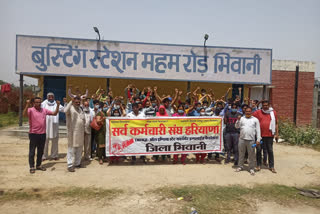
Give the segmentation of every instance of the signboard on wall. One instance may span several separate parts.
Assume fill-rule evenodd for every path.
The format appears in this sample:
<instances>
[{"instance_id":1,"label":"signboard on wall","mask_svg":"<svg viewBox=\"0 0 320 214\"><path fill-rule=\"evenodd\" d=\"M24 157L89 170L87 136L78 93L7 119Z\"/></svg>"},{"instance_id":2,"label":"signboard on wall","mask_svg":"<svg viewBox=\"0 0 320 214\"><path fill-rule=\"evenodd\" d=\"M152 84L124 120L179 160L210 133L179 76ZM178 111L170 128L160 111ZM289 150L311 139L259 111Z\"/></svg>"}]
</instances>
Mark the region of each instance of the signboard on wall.
<instances>
[{"instance_id":1,"label":"signboard on wall","mask_svg":"<svg viewBox=\"0 0 320 214\"><path fill-rule=\"evenodd\" d=\"M271 84L272 54L272 49L227 47L179 45L112 41L104 41L80 39L50 37L17 35L16 40L16 72L20 74L62 76L77 76L94 77L117 78L140 79L213 82L223 82L245 84Z\"/></svg>"}]
</instances>

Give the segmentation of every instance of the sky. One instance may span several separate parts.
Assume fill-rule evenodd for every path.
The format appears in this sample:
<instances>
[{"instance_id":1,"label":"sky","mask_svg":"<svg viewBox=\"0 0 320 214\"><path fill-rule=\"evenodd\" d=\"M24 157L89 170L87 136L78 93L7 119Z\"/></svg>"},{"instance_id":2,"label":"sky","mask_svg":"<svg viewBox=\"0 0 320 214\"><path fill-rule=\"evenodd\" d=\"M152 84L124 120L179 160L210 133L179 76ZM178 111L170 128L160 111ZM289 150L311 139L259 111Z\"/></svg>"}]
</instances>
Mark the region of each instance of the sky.
<instances>
[{"instance_id":1,"label":"sky","mask_svg":"<svg viewBox=\"0 0 320 214\"><path fill-rule=\"evenodd\" d=\"M18 85L19 76L15 72L15 48L16 34L64 37L91 39L97 39L97 34L93 31L93 26L97 26L103 39L108 40L175 44L203 45L204 34L209 34L208 46L221 46L263 48L273 48L273 59L307 61L312 61L316 63L316 70L315 77L320 77L320 0L207 0L122 0L54 0L0 0L0 79ZM35 80L31 78L25 78L25 84L36 84Z\"/></svg>"}]
</instances>

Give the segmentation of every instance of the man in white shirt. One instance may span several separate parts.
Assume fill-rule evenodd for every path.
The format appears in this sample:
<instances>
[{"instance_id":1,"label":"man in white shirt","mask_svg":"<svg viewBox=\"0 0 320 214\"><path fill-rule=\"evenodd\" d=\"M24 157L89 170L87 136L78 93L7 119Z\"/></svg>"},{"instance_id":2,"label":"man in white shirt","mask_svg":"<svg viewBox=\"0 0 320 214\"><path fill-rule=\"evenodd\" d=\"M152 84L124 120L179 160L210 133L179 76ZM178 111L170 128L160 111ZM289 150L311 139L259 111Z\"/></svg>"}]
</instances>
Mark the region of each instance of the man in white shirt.
<instances>
[{"instance_id":1,"label":"man in white shirt","mask_svg":"<svg viewBox=\"0 0 320 214\"><path fill-rule=\"evenodd\" d=\"M239 114L238 119L235 125L236 128L240 128L239 147L239 162L238 166L240 167L235 171L239 172L243 169L245 152L248 151L249 163L250 173L251 175L255 175L255 173L254 169L256 165L256 163L255 148L251 146L255 143L259 146L261 138L259 120L256 118L252 116L252 111L251 107L247 107L245 111L245 116L241 117Z\"/></svg>"},{"instance_id":2,"label":"man in white shirt","mask_svg":"<svg viewBox=\"0 0 320 214\"><path fill-rule=\"evenodd\" d=\"M46 138L43 156L42 159L43 161L48 159L51 158L55 160L58 160L58 151L59 131L59 113L55 116L51 115L47 115L46 118ZM54 95L51 91L47 95L47 99L42 102L41 104L41 108L44 108L53 112L54 112L57 106ZM49 141L50 139L52 143L51 148L51 154L49 158L48 154ZM61 104L59 107L59 112L63 112L64 112L64 108Z\"/></svg>"},{"instance_id":3,"label":"man in white shirt","mask_svg":"<svg viewBox=\"0 0 320 214\"><path fill-rule=\"evenodd\" d=\"M144 113L139 111L139 107L138 103L133 103L132 106L132 112L128 113L127 116L127 117L132 118L145 118L145 117ZM132 156L131 164L134 165L136 161L136 156ZM146 164L145 157L146 156L141 156L142 161Z\"/></svg>"},{"instance_id":4,"label":"man in white shirt","mask_svg":"<svg viewBox=\"0 0 320 214\"><path fill-rule=\"evenodd\" d=\"M143 112L144 111L139 111L139 105L137 103L133 103L132 106L132 112L128 113L127 116L127 117L132 118L145 118L145 116Z\"/></svg>"}]
</instances>

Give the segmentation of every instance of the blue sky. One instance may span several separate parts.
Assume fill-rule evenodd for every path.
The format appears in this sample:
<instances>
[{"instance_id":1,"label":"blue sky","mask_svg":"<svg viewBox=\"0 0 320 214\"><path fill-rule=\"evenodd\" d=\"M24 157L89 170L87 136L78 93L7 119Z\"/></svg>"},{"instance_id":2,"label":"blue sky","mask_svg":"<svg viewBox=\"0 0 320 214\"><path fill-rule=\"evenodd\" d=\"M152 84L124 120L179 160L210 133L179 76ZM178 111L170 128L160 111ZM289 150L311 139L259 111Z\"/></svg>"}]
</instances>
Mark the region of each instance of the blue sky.
<instances>
[{"instance_id":1,"label":"blue sky","mask_svg":"<svg viewBox=\"0 0 320 214\"><path fill-rule=\"evenodd\" d=\"M215 46L249 47L258 48L273 48L273 59L312 61L316 62L316 77L320 77L320 0L218 0L180 0L161 0L157 1L147 0L110 1L86 0L57 0L53 1L41 0L0 0L0 29L1 33L0 48L0 79L18 84L18 77L15 73L15 34L36 35L96 39L96 35L92 27L97 25L104 40L110 40L163 43L198 45L203 45L203 37L205 33L210 34L206 45ZM34 83L31 78L27 78L25 83Z\"/></svg>"}]
</instances>

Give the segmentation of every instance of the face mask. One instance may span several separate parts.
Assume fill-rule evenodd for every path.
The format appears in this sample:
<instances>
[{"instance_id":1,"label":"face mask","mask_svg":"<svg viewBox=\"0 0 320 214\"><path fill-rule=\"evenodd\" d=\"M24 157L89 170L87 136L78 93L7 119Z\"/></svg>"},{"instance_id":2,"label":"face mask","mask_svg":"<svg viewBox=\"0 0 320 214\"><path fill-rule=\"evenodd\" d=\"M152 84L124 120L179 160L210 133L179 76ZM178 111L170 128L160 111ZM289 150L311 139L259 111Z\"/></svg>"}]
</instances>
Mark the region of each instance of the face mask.
<instances>
[{"instance_id":1,"label":"face mask","mask_svg":"<svg viewBox=\"0 0 320 214\"><path fill-rule=\"evenodd\" d=\"M207 105L206 105L204 106L203 107L203 108L207 108Z\"/></svg>"},{"instance_id":2,"label":"face mask","mask_svg":"<svg viewBox=\"0 0 320 214\"><path fill-rule=\"evenodd\" d=\"M84 109L82 109L86 112L89 112L89 108L88 107L84 107Z\"/></svg>"},{"instance_id":3,"label":"face mask","mask_svg":"<svg viewBox=\"0 0 320 214\"><path fill-rule=\"evenodd\" d=\"M103 110L104 111L106 112L108 109L108 107L104 107Z\"/></svg>"},{"instance_id":4,"label":"face mask","mask_svg":"<svg viewBox=\"0 0 320 214\"><path fill-rule=\"evenodd\" d=\"M99 109L99 105L95 105L95 107L94 105L95 109Z\"/></svg>"},{"instance_id":5,"label":"face mask","mask_svg":"<svg viewBox=\"0 0 320 214\"><path fill-rule=\"evenodd\" d=\"M237 111L237 109L231 109L232 114L233 113L236 113Z\"/></svg>"},{"instance_id":6,"label":"face mask","mask_svg":"<svg viewBox=\"0 0 320 214\"><path fill-rule=\"evenodd\" d=\"M183 114L184 112L184 110L178 110L179 115L180 114Z\"/></svg>"},{"instance_id":7,"label":"face mask","mask_svg":"<svg viewBox=\"0 0 320 214\"><path fill-rule=\"evenodd\" d=\"M213 114L212 110L211 112L206 112L207 117L208 116L212 116Z\"/></svg>"},{"instance_id":8,"label":"face mask","mask_svg":"<svg viewBox=\"0 0 320 214\"><path fill-rule=\"evenodd\" d=\"M120 116L120 114L118 113L114 113L114 116Z\"/></svg>"},{"instance_id":9,"label":"face mask","mask_svg":"<svg viewBox=\"0 0 320 214\"><path fill-rule=\"evenodd\" d=\"M135 103L139 104L141 102L139 101L135 101Z\"/></svg>"},{"instance_id":10,"label":"face mask","mask_svg":"<svg viewBox=\"0 0 320 214\"><path fill-rule=\"evenodd\" d=\"M197 107L196 110L199 111L200 111L201 107Z\"/></svg>"},{"instance_id":11,"label":"face mask","mask_svg":"<svg viewBox=\"0 0 320 214\"><path fill-rule=\"evenodd\" d=\"M51 103L53 103L55 101L53 100L47 100Z\"/></svg>"},{"instance_id":12,"label":"face mask","mask_svg":"<svg viewBox=\"0 0 320 214\"><path fill-rule=\"evenodd\" d=\"M114 107L115 109L119 109L120 107L120 105L115 105Z\"/></svg>"},{"instance_id":13,"label":"face mask","mask_svg":"<svg viewBox=\"0 0 320 214\"><path fill-rule=\"evenodd\" d=\"M152 103L152 107L156 107L158 105L156 103Z\"/></svg>"},{"instance_id":14,"label":"face mask","mask_svg":"<svg viewBox=\"0 0 320 214\"><path fill-rule=\"evenodd\" d=\"M205 112L200 112L201 117L202 116L205 116Z\"/></svg>"},{"instance_id":15,"label":"face mask","mask_svg":"<svg viewBox=\"0 0 320 214\"><path fill-rule=\"evenodd\" d=\"M231 106L228 106L229 111L231 108Z\"/></svg>"},{"instance_id":16,"label":"face mask","mask_svg":"<svg viewBox=\"0 0 320 214\"><path fill-rule=\"evenodd\" d=\"M206 93L202 93L203 97L205 94Z\"/></svg>"}]
</instances>

